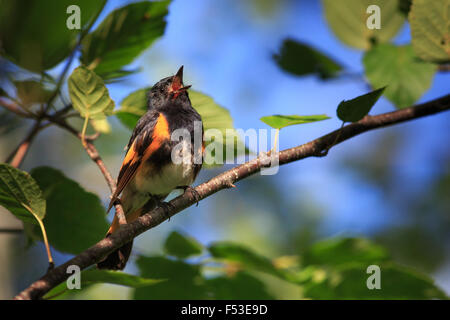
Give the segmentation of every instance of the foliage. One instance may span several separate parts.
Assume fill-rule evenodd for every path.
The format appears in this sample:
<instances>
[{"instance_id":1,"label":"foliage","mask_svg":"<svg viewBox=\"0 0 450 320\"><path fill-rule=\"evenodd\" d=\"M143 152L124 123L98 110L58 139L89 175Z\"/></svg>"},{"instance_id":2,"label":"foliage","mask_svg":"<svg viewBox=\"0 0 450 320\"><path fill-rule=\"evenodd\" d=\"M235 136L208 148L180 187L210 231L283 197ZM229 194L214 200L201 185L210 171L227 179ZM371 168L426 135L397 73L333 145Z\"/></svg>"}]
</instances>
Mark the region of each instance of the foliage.
<instances>
[{"instance_id":1,"label":"foliage","mask_svg":"<svg viewBox=\"0 0 450 320\"><path fill-rule=\"evenodd\" d=\"M385 89L384 87L368 93L347 101L342 101L338 106L337 111L337 115L339 119L345 122L356 122L360 120L369 113L371 109L376 102L379 98Z\"/></svg>"},{"instance_id":2,"label":"foliage","mask_svg":"<svg viewBox=\"0 0 450 320\"><path fill-rule=\"evenodd\" d=\"M51 0L33 1L22 0L14 1L2 0L0 4L0 41L7 57L13 62L24 68L38 73L51 68L66 59L75 45L80 30L71 30L66 27L66 20L68 16L66 12L67 8L74 3L70 0L55 1ZM84 27L98 15L106 0L97 1L81 0L75 3L80 7L81 15L81 26Z\"/></svg>"},{"instance_id":3,"label":"foliage","mask_svg":"<svg viewBox=\"0 0 450 320\"><path fill-rule=\"evenodd\" d=\"M68 178L61 171L48 167L39 167L31 170L31 175L40 187L47 202L47 213L43 221L46 227L50 244L59 251L68 253L77 254L94 244L103 238L107 230L108 226L105 216L105 211L100 200L97 195L86 191L76 182ZM26 229L29 236L36 239L35 234L32 230Z\"/></svg>"},{"instance_id":4,"label":"foliage","mask_svg":"<svg viewBox=\"0 0 450 320\"><path fill-rule=\"evenodd\" d=\"M15 1L0 0L0 50L5 59L26 76L7 75L15 89L15 95L9 97L9 91L0 88L0 97L15 102L24 113L40 123L52 115L63 125L69 117L84 118L83 139L89 120L95 132L109 134L113 131L107 117L116 117L127 129L133 129L139 119L147 110L148 83L128 94L117 109L109 94L109 84L125 79L141 69L130 69L130 64L164 34L171 0L131 3L110 12L95 30L91 30L107 1L78 0L77 4L81 9L81 30L71 30L66 27L66 8L73 3L67 0ZM83 289L97 283L109 283L133 288L133 299L272 299L277 297L268 284L272 280L291 284L304 298L323 299L447 299L445 295L427 275L400 264L391 256L386 248L363 238L337 238L320 241L289 257L283 256L272 259L241 243L220 241L205 246L191 236L173 231L167 238L163 247L164 255L141 256L136 260L140 276L120 272L84 270L81 277ZM337 117L344 122L357 122L367 115L382 94L397 108L410 107L427 91L439 64L449 63L449 3L445 0L426 1L420 0L405 1L377 0L349 0L345 2L322 0L325 17L334 34L346 45L362 51L364 70L368 83L375 90L341 102L337 107ZM49 167L34 168L28 173L3 162L0 166L0 204L22 221L27 235L32 240L43 240L61 253L78 254L104 237L108 225L100 198L60 171ZM281 70L296 76L316 75L320 81L338 78L345 74L345 66L308 44L286 37L279 50L272 58ZM205 130L214 129L225 137L224 144L213 134L206 134L206 147L216 146L224 149L224 155L229 158L248 153L233 126L233 120L229 111L216 103L214 99L196 90L190 90L189 94L193 105L202 117ZM330 119L325 115L277 115L261 117L264 123L278 130L290 126ZM366 9L371 4L379 5L382 13L382 28L370 30L366 25L369 14ZM402 45L389 43L405 23L406 13L411 27L411 43ZM366 283L370 264L381 268L381 289L368 290ZM64 283L48 293L47 298L62 292ZM79 57L80 64L68 75L74 57ZM54 67L65 64L58 77L53 78ZM2 131L9 120L1 114ZM68 94L71 104L64 101Z\"/></svg>"},{"instance_id":5,"label":"foliage","mask_svg":"<svg viewBox=\"0 0 450 320\"><path fill-rule=\"evenodd\" d=\"M275 115L271 116L262 117L260 120L267 124L273 128L277 129L281 129L288 126L308 123L330 119L328 116L324 115L303 116L293 115L285 116L287 115Z\"/></svg>"},{"instance_id":6,"label":"foliage","mask_svg":"<svg viewBox=\"0 0 450 320\"><path fill-rule=\"evenodd\" d=\"M360 49L368 50L373 43L384 43L389 41L399 30L405 22L404 16L398 9L398 5L397 1L385 0L347 0L342 2L330 0L322 0L323 5L326 18L331 28L338 38L347 45ZM367 29L367 20L371 14L367 12L367 8L371 5L377 5L380 9L382 17L382 27L379 29Z\"/></svg>"},{"instance_id":7,"label":"foliage","mask_svg":"<svg viewBox=\"0 0 450 320\"><path fill-rule=\"evenodd\" d=\"M95 120L103 119L107 116L112 114L114 107L114 102L110 97L107 89L103 82L103 80L92 71L85 67L81 66L74 70L68 80L69 92L74 110L75 109L79 112L82 117L90 119L97 119Z\"/></svg>"},{"instance_id":8,"label":"foliage","mask_svg":"<svg viewBox=\"0 0 450 320\"><path fill-rule=\"evenodd\" d=\"M366 76L373 87L387 86L384 94L388 99L394 103L397 108L401 108L409 106L419 99L426 90L430 87L436 68L433 64L421 61L415 56L413 49L411 45L397 46L390 44L382 44L374 47L365 54L363 61L366 72Z\"/></svg>"},{"instance_id":9,"label":"foliage","mask_svg":"<svg viewBox=\"0 0 450 320\"><path fill-rule=\"evenodd\" d=\"M415 53L424 60L439 63L450 62L450 25L448 22L450 19L450 3L446 0L436 0L431 2L424 0L414 0L409 15L409 20L411 24L412 43Z\"/></svg>"},{"instance_id":10,"label":"foliage","mask_svg":"<svg viewBox=\"0 0 450 320\"><path fill-rule=\"evenodd\" d=\"M280 281L290 283L297 287L299 292L303 292L303 298L326 299L447 299L445 293L434 284L433 280L423 274L395 263L385 248L363 238L333 238L318 242L309 247L295 259L285 259L289 263L276 263L282 259L271 259L260 254L245 245L231 242L217 242L210 244L207 248L209 254L205 256L195 240L175 232L167 237L164 247L175 248L174 237L178 238L176 252L184 252L188 243L196 242L197 251L192 250L182 258L178 255L176 260L163 256L141 256L136 260L142 279L152 279L147 286L141 279L136 286L134 280L130 285L121 280L117 283L135 288L133 299L276 299L276 294L270 292L267 282L267 276L276 278ZM371 275L366 269L371 265L378 265L381 270L381 289L367 289L367 279ZM162 282L154 281L158 279Z\"/></svg>"},{"instance_id":11,"label":"foliage","mask_svg":"<svg viewBox=\"0 0 450 320\"><path fill-rule=\"evenodd\" d=\"M310 47L306 44L290 39L285 39L280 50L280 53L273 56L274 59L282 69L289 73L300 76L311 74L317 74L322 79L326 79L336 77L338 73L342 68L339 64L318 51Z\"/></svg>"},{"instance_id":12,"label":"foliage","mask_svg":"<svg viewBox=\"0 0 450 320\"><path fill-rule=\"evenodd\" d=\"M85 37L82 42L82 53L81 62L85 65L95 68L96 73L101 75L112 72L116 72L134 60L142 51L148 47L158 38L163 35L166 25L165 18L168 13L168 7L170 0L156 2L144 2L132 3L116 10L109 14L96 29Z\"/></svg>"}]
</instances>

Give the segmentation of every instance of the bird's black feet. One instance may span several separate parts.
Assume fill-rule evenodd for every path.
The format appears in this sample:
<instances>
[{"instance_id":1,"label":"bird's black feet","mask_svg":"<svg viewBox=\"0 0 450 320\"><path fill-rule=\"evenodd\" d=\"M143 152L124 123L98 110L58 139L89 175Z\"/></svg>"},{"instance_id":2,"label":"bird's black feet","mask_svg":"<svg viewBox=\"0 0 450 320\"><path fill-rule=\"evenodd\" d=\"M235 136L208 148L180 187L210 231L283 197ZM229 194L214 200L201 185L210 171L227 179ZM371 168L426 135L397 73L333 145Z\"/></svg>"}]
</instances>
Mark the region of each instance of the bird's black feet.
<instances>
[{"instance_id":1,"label":"bird's black feet","mask_svg":"<svg viewBox=\"0 0 450 320\"><path fill-rule=\"evenodd\" d=\"M162 208L164 212L165 217L170 221L170 210L174 208L173 205L168 202L163 201L159 201L158 204L158 206Z\"/></svg>"},{"instance_id":2,"label":"bird's black feet","mask_svg":"<svg viewBox=\"0 0 450 320\"><path fill-rule=\"evenodd\" d=\"M179 186L175 188L178 189L183 189L185 194L188 190L190 192L192 196L196 203L196 205L197 207L200 200L200 196L196 189L190 186Z\"/></svg>"}]
</instances>

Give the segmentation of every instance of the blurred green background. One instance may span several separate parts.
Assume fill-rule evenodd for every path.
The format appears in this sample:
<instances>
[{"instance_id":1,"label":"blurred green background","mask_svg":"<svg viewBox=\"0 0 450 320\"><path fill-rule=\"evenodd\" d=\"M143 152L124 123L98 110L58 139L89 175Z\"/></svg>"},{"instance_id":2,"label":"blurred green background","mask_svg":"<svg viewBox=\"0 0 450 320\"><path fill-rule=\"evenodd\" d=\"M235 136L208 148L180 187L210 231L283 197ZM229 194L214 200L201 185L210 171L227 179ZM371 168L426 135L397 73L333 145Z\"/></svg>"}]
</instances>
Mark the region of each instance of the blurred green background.
<instances>
[{"instance_id":1,"label":"blurred green background","mask_svg":"<svg viewBox=\"0 0 450 320\"><path fill-rule=\"evenodd\" d=\"M189 235L206 245L219 240L231 240L245 245L270 258L300 254L316 241L335 236L368 238L388 249L396 262L415 268L431 276L446 293L450 294L450 151L448 140L450 133L450 113L442 114L364 134L333 148L326 158L312 158L284 166L273 176L256 175L237 184L237 188L223 191L210 197L135 239L131 261L125 271L134 274L138 272L135 260L138 255L161 254L165 240L172 230L176 230ZM234 0L226 1L196 0L186 1L174 0L170 5L165 34L130 65L128 69L141 68L141 72L107 85L111 96L117 103L133 91L151 85L162 78L175 73L180 65L184 65L185 81L194 89L210 95L216 102L230 110L236 128L268 128L258 118L273 114L328 114L334 118L320 123L286 128L280 133L280 149L299 145L339 127L341 123L335 115L336 106L344 99L349 99L369 91L362 63L363 52L347 46L338 40L326 22L322 2L305 0ZM109 191L102 175L81 148L79 141L59 128L51 127L38 136L21 168L26 171L44 165L59 169L86 189L98 194L106 206ZM0 298L8 299L43 274L47 266L43 245L38 243L28 248L24 234L1 233L0 241ZM297 77L281 70L272 58L287 36L306 43L326 54L344 66L345 76L325 81L313 76ZM130 133L116 118L111 118L112 133L101 135L96 144L113 176L117 175ZM31 122L17 119L1 110L0 153L3 161L25 134ZM72 298L124 299L130 297L132 289L111 285L96 285ZM284 299L302 298L302 292L296 286L265 275L260 275L274 297ZM418 102L430 100L449 93L450 73L437 72L430 88ZM0 207L0 226L5 227L20 227L21 223ZM409 43L411 39L409 26L406 22L392 41L396 44ZM195 182L200 184L231 166L203 170ZM383 97L373 109L372 114L393 111L395 106ZM99 22L111 11L130 2L109 0L100 17ZM65 261L71 256L54 251L57 264ZM57 76L65 65L60 63L49 73Z\"/></svg>"}]
</instances>

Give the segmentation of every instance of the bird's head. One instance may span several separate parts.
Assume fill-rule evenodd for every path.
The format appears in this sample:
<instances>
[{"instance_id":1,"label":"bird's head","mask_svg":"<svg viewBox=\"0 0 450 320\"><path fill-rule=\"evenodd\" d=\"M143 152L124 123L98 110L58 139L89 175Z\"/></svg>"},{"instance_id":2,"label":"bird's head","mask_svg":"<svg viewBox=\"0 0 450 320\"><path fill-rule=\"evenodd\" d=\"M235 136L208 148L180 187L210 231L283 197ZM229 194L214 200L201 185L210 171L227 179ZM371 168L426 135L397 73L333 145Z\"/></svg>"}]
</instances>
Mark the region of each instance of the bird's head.
<instances>
[{"instance_id":1,"label":"bird's head","mask_svg":"<svg viewBox=\"0 0 450 320\"><path fill-rule=\"evenodd\" d=\"M150 90L148 96L148 108L157 108L162 106L170 102L182 101L183 100L188 99L187 89L189 89L192 85L184 86L183 81L183 66L181 66L178 71L174 76L167 77L162 79L153 86Z\"/></svg>"}]
</instances>

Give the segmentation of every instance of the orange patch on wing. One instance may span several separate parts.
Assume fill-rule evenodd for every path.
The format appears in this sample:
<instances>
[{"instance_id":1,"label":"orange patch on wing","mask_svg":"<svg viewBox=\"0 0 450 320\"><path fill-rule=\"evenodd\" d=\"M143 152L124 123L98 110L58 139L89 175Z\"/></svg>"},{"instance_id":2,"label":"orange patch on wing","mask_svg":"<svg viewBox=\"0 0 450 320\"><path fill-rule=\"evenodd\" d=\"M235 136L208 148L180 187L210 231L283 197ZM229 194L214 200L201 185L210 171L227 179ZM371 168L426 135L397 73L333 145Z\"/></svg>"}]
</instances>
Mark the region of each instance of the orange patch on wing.
<instances>
[{"instance_id":1,"label":"orange patch on wing","mask_svg":"<svg viewBox=\"0 0 450 320\"><path fill-rule=\"evenodd\" d=\"M127 164L136 159L136 153L134 149L136 141L133 142L133 143L127 152L127 153L123 161L123 162L122 166Z\"/></svg>"},{"instance_id":2,"label":"orange patch on wing","mask_svg":"<svg viewBox=\"0 0 450 320\"><path fill-rule=\"evenodd\" d=\"M155 151L159 149L159 148L165 140L169 140L170 138L169 127L166 117L161 113L160 113L153 131L152 138L152 143L147 148L144 153L143 158L143 162L145 162Z\"/></svg>"}]
</instances>

